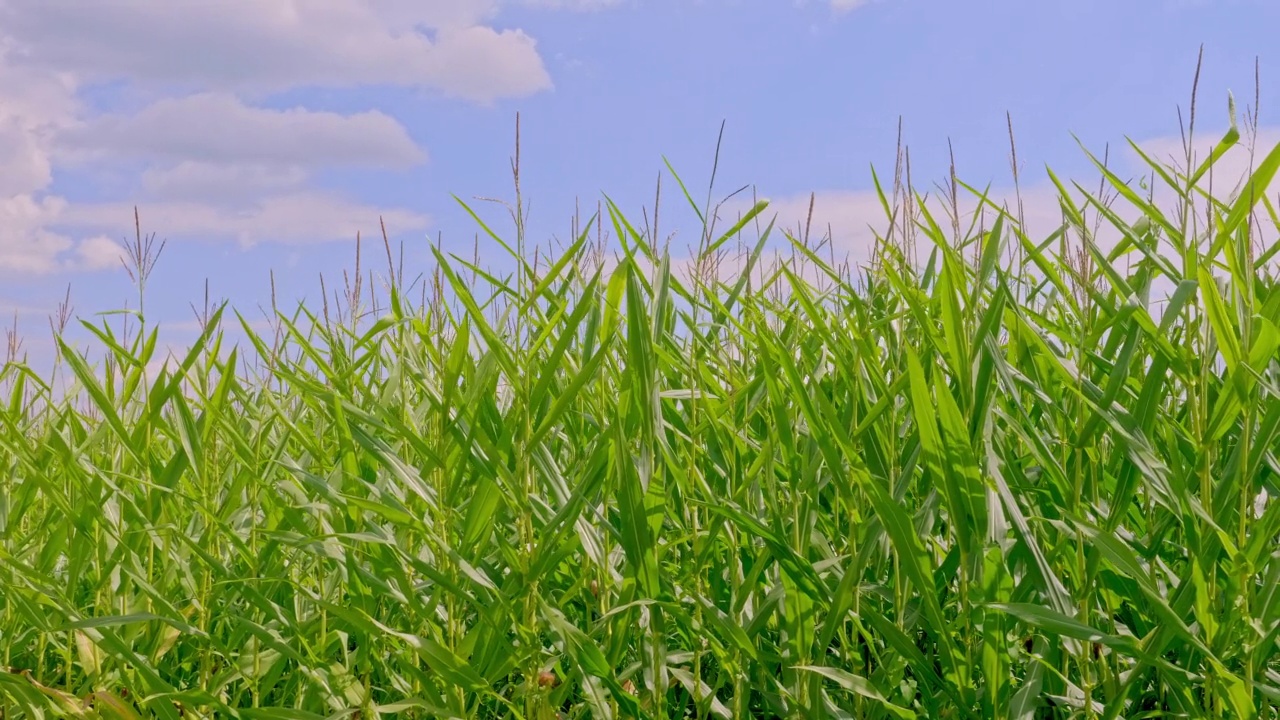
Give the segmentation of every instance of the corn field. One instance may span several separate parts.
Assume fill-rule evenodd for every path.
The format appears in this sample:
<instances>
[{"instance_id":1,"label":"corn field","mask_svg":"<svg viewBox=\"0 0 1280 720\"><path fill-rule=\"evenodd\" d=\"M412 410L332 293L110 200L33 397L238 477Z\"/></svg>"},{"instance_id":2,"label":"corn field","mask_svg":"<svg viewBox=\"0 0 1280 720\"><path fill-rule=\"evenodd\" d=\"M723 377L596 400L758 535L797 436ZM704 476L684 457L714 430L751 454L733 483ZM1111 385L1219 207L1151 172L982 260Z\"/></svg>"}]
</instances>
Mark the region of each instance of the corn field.
<instances>
[{"instance_id":1,"label":"corn field","mask_svg":"<svg viewBox=\"0 0 1280 720\"><path fill-rule=\"evenodd\" d=\"M1242 141L1234 125L1210 156L1178 167L1150 157L1147 190L1092 157L1102 181L1095 191L1052 177L1063 221L1045 237L1031 237L1017 210L954 178L939 199L902 182L875 183L885 212L873 259L859 268L837 261L830 242L771 224L764 200L726 221L678 182L677 199L702 228L692 259L676 260L653 222L634 223L609 201L553 254L529 249L518 197L510 237L480 222L484 246L505 255L503 273L434 248L434 265L409 283L389 250L381 292L358 267L346 307L273 308L268 332L223 305L213 307L190 351L157 370L158 328L142 315L147 247L137 245L139 304L126 333L114 317L81 324L94 340L86 350L56 334L59 355L51 374L11 357L0 383L0 718L409 718L1280 718L1280 287L1273 271L1279 218L1265 191L1280 165L1280 148L1261 153L1243 184L1207 183L1220 156ZM980 212L960 212L960 194Z\"/></svg>"}]
</instances>

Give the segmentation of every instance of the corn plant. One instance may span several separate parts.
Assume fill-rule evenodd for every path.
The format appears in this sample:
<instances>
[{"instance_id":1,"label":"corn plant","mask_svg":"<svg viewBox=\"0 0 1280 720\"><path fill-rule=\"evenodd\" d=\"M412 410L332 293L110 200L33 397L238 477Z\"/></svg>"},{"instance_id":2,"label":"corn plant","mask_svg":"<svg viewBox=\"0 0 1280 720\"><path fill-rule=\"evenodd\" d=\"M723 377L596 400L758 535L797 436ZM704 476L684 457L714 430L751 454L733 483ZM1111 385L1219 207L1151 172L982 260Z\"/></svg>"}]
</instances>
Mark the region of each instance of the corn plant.
<instances>
[{"instance_id":1,"label":"corn plant","mask_svg":"<svg viewBox=\"0 0 1280 720\"><path fill-rule=\"evenodd\" d=\"M1234 125L1208 158L1179 167L1148 157L1151 183L1176 199L1162 205L1097 159L1098 192L1056 178L1063 221L1046 237L1031 237L1019 214L952 176L941 204L900 180L879 192L886 216L873 261L857 269L836 262L827 243L768 224L765 201L723 223L671 173L702 231L691 260L674 260L653 219L637 226L608 200L554 256L529 248L519 198L508 238L473 213L487 246L507 255L506 272L434 248L431 271L407 285L389 250L384 292L365 302L359 267L344 311L272 307L268 332L221 304L209 310L190 350L156 371L158 329L138 310L131 333L105 322L83 322L98 352L73 347L56 327L60 364L49 377L11 357L0 377L0 717L461 718L1280 718L1280 392L1280 287L1272 270L1280 218L1264 192L1280 166L1280 147L1260 156L1243 186L1212 192L1205 180L1240 136ZM966 223L958 194L979 206Z\"/></svg>"}]
</instances>

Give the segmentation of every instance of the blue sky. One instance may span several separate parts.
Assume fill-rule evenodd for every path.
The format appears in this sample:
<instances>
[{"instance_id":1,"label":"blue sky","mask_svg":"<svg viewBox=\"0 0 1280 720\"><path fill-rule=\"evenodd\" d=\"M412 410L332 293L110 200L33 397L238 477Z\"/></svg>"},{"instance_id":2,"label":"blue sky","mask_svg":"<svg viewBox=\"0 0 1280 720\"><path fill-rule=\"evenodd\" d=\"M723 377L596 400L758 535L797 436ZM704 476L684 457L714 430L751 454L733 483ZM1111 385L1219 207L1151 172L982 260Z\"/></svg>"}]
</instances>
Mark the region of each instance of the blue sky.
<instances>
[{"instance_id":1,"label":"blue sky","mask_svg":"<svg viewBox=\"0 0 1280 720\"><path fill-rule=\"evenodd\" d=\"M1178 134L1177 107L1186 112L1198 48L1205 45L1198 120L1206 139L1226 126L1226 92L1233 89L1241 111L1254 102L1254 60L1260 61L1263 140L1278 141L1268 108L1280 106L1275 28L1280 26L1280 4L1258 0L1122 0L941 2L918 0L704 0L649 2L638 0L237 0L201 4L150 0L0 0L0 314L17 317L33 356L47 351L47 321L68 286L78 316L124 306L131 286L117 259L121 242L132 235L135 203L145 230L169 242L151 283L149 318L184 328L208 278L212 294L249 311L269 299L269 270L274 269L282 300L317 299L321 271L335 284L351 262L355 232L374 239L380 214L397 242L405 241L410 274L425 268L428 236L469 256L476 229L449 195L509 197L514 114L522 114L523 183L534 241L567 234L576 198L591 207L604 191L637 217L650 207L665 155L700 194L704 192L720 123L727 123L717 188L754 184L788 222L816 191L819 223L831 222L837 245L855 256L868 240L870 165L891 175L900 115L918 184L944 180L950 140L962 179L1006 188L1010 182L1005 112L1012 114L1026 184L1043 184L1045 163L1066 175L1094 176L1071 134L1099 153L1111 142L1120 168L1137 168L1118 147L1126 136L1162 149ZM503 210L481 202L477 207L505 230ZM675 252L693 241L673 219ZM674 184L667 177L664 202L675 208Z\"/></svg>"}]
</instances>

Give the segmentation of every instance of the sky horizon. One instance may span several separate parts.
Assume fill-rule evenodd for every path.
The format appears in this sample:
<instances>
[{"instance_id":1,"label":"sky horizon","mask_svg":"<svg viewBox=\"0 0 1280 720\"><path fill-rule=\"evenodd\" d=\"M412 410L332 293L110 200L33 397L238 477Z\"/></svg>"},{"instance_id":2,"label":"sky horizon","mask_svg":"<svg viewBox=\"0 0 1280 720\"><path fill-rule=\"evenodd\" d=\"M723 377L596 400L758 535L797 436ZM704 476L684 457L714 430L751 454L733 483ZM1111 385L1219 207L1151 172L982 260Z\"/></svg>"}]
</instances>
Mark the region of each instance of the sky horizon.
<instances>
[{"instance_id":1,"label":"sky horizon","mask_svg":"<svg viewBox=\"0 0 1280 720\"><path fill-rule=\"evenodd\" d=\"M725 125L716 194L753 185L783 223L795 223L815 192L817 225L831 225L837 246L855 256L867 248L873 167L891 177L900 117L919 187L944 181L953 147L959 176L971 185L1011 186L1006 112L1016 133L1024 191L1044 193L1046 164L1064 176L1096 179L1079 144L1100 155L1108 145L1122 174L1141 170L1124 139L1167 153L1179 143L1178 111L1187 114L1198 51L1205 48L1197 106L1197 138L1210 143L1226 128L1229 90L1242 118L1255 104L1255 64L1260 68L1261 152L1280 141L1268 108L1280 103L1277 56L1268 28L1280 27L1280 6L1255 0L1021 3L1003 0L977 5L901 0L790 0L786 2L591 0L241 0L180 6L158 0L122 0L90 6L70 0L0 0L0 325L16 319L28 353L50 355L47 320L67 292L79 317L123 307L134 291L119 258L139 210L143 230L168 243L148 289L149 318L188 332L207 278L211 294L247 311L269 302L272 270L282 300L318 302L319 274L333 281L351 264L357 231L374 257L381 256L380 217L395 243L404 242L411 274L426 267L431 241L469 257L478 228L451 196L510 198L515 116L521 117L522 182L533 242L566 237L577 200L587 216L605 192L636 220L649 208L666 157L697 193L705 192L718 132ZM510 227L501 208L477 201L475 207L502 229ZM696 241L676 220L673 252ZM664 177L664 207L676 207L675 183Z\"/></svg>"}]
</instances>

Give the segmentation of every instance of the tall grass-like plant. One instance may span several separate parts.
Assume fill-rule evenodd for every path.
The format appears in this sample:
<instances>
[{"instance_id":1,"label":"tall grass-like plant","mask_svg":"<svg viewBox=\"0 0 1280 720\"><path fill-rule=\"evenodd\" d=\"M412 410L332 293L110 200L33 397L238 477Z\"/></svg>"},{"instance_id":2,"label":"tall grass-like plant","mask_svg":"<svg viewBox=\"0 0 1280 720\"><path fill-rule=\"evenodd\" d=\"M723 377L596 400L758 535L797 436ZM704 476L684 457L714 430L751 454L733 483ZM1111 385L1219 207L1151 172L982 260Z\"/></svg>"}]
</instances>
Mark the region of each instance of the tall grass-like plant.
<instances>
[{"instance_id":1,"label":"tall grass-like plant","mask_svg":"<svg viewBox=\"0 0 1280 720\"><path fill-rule=\"evenodd\" d=\"M1280 167L1280 148L1259 154L1245 185L1225 191L1206 182L1219 158L1240 140L1234 125L1207 159L1178 168L1150 158L1151 181L1176 201L1165 207L1097 161L1103 184L1097 192L1057 180L1063 221L1048 237L1030 237L1021 217L952 177L940 204L918 194L901 170L881 197L886 215L872 264L854 271L836 264L828 246L768 224L764 201L726 222L671 175L704 231L691 261L675 262L658 232L658 205L639 227L608 201L551 257L528 248L519 197L510 240L472 213L491 247L506 249L514 271L504 276L436 248L431 274L407 286L388 245L385 291L366 300L358 266L337 318L324 308L273 309L268 333L221 305L203 314L200 339L156 373L157 331L137 307L141 330L121 336L106 322L88 323L105 363L59 339L59 368L47 379L10 355L0 384L0 718L749 717L858 718L1280 718L1280 502L1280 363L1280 288L1272 271L1278 216L1264 192ZM959 207L968 194L982 207L970 226ZM248 340L232 348L228 323ZM150 270L141 241L135 265Z\"/></svg>"}]
</instances>

